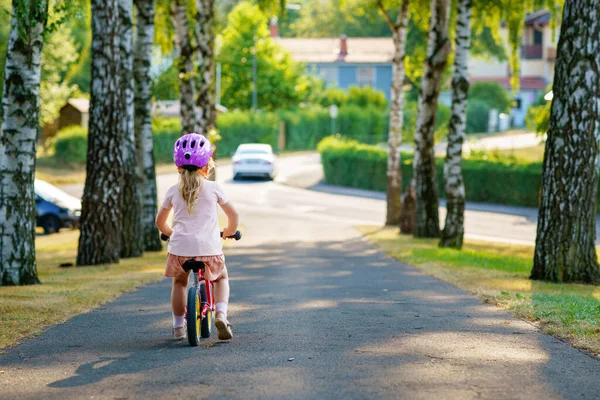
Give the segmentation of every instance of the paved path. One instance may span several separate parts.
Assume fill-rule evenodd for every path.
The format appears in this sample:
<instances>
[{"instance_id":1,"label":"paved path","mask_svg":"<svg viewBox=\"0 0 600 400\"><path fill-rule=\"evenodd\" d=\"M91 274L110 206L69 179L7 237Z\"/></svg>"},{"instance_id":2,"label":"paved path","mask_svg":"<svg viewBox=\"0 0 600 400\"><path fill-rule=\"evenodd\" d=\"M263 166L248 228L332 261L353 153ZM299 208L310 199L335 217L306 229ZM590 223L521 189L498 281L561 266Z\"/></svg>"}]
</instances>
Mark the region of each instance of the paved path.
<instances>
[{"instance_id":1,"label":"paved path","mask_svg":"<svg viewBox=\"0 0 600 400\"><path fill-rule=\"evenodd\" d=\"M0 355L0 399L106 399L169 398L260 399L431 399L599 398L600 361L536 330L533 326L479 302L469 294L390 259L359 236L352 226L368 217L361 214L374 199L358 197L336 205L339 196L286 187L266 182L231 183L223 172L224 186L237 204L246 229L244 239L226 252L232 280L231 320L234 325L235 340L224 344L212 338L195 349L169 339L171 322L169 303L170 284L167 280L147 286L87 314L81 315Z\"/></svg>"}]
</instances>

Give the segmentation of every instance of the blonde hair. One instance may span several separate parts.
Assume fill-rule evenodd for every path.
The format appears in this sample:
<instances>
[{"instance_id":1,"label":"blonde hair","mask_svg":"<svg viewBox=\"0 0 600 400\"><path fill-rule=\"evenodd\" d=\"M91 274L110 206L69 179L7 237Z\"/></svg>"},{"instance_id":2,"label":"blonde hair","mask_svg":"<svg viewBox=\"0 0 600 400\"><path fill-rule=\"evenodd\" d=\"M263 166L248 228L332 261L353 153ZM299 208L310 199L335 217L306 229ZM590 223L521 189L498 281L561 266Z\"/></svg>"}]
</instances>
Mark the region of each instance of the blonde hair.
<instances>
[{"instance_id":1,"label":"blonde hair","mask_svg":"<svg viewBox=\"0 0 600 400\"><path fill-rule=\"evenodd\" d=\"M179 190L186 204L189 214L193 214L193 209L198 200L198 193L202 185L204 180L211 176L216 165L211 157L207 166L201 169L194 171L184 169L181 173L181 177L180 181Z\"/></svg>"}]
</instances>

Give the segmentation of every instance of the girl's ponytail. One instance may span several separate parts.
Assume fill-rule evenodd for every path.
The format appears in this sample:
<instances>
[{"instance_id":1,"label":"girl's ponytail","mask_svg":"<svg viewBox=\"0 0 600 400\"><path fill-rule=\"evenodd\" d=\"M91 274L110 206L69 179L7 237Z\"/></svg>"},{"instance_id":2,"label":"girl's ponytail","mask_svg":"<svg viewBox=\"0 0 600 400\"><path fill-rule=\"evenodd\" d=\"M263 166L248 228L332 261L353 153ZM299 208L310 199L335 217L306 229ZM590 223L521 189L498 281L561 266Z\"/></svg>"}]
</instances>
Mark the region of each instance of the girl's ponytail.
<instances>
[{"instance_id":1,"label":"girl's ponytail","mask_svg":"<svg viewBox=\"0 0 600 400\"><path fill-rule=\"evenodd\" d=\"M193 209L198 200L198 193L205 178L203 174L200 170L194 170L182 169L179 190L187 206L188 211L190 215L193 214ZM206 171L208 177L212 175L215 165L213 159L209 158L208 167Z\"/></svg>"}]
</instances>

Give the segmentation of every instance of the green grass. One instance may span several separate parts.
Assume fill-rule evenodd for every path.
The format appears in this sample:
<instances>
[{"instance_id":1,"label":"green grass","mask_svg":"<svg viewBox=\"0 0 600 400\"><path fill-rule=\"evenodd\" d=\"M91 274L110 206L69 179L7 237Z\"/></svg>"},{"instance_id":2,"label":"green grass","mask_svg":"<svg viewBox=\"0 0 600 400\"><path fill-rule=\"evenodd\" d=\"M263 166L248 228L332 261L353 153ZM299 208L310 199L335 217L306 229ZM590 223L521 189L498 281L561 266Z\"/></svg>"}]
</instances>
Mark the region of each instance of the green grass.
<instances>
[{"instance_id":1,"label":"green grass","mask_svg":"<svg viewBox=\"0 0 600 400\"><path fill-rule=\"evenodd\" d=\"M486 302L493 303L504 309L512 311L515 316L535 323L545 332L569 341L575 346L600 356L600 285L560 284L529 280L534 248L530 246L521 246L486 242L466 241L462 251L438 248L436 239L415 239L411 236L397 234L397 228L384 228L362 227L361 230L369 240L379 245L387 254L424 272L478 295Z\"/></svg>"},{"instance_id":2,"label":"green grass","mask_svg":"<svg viewBox=\"0 0 600 400\"><path fill-rule=\"evenodd\" d=\"M0 349L16 344L24 338L39 335L46 327L63 322L76 315L87 311L115 298L124 292L130 291L141 285L162 279L166 257L165 252L147 253L141 258L122 260L119 264L88 267L59 268L59 263L75 263L79 231L66 231L59 234L37 237L36 242L38 269L38 276L42 283L38 285L11 287L0 287Z\"/></svg>"}]
</instances>

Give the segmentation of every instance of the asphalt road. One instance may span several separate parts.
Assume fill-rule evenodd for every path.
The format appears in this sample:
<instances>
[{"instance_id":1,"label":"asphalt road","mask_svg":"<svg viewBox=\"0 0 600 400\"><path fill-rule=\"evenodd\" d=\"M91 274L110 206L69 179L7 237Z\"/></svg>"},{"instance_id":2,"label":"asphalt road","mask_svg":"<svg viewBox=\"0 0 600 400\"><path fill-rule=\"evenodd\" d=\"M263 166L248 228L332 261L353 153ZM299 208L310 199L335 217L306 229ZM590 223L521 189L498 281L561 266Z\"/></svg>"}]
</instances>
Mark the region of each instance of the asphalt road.
<instances>
[{"instance_id":1,"label":"asphalt road","mask_svg":"<svg viewBox=\"0 0 600 400\"><path fill-rule=\"evenodd\" d=\"M294 156L282 157L279 161L279 172L276 182L254 181L233 182L230 164L219 165L217 171L218 181L223 185L230 198L238 208L248 211L268 211L275 214L301 216L313 220L335 222L341 220L354 225L381 225L385 220L385 193L380 193L326 185L321 182L323 174L318 153L310 153ZM467 203L465 215L465 225L466 237L472 239L520 244L534 244L536 234L537 210L533 208L504 206L478 203ZM157 180L159 196L161 201L169 187L177 182L177 173L158 175ZM79 198L83 191L83 185L70 185L62 189ZM443 224L446 212L441 201L440 214L440 223ZM596 236L600 239L600 228ZM600 218L596 226L600 226Z\"/></svg>"},{"instance_id":2,"label":"asphalt road","mask_svg":"<svg viewBox=\"0 0 600 400\"><path fill-rule=\"evenodd\" d=\"M342 196L291 188L268 182L228 182L225 166L220 172L226 190L239 209L245 229L245 238L226 251L232 286L230 317L234 330L234 340L222 343L212 337L196 349L170 339L169 280L150 285L46 331L43 335L8 350L0 358L0 399L73 399L196 398L233 399L432 399L509 399L600 398L597 381L600 374L600 361L554 338L539 333L535 327L479 302L467 293L388 258L362 238L352 225L382 217L376 210L364 211L377 199L351 198L339 205L335 202ZM166 175L160 177L161 190L173 181Z\"/></svg>"}]
</instances>

